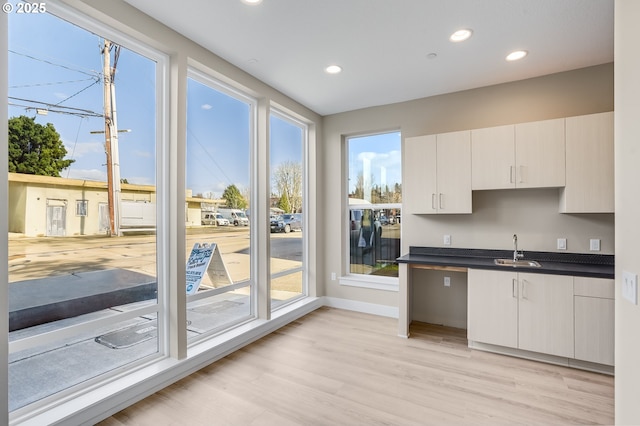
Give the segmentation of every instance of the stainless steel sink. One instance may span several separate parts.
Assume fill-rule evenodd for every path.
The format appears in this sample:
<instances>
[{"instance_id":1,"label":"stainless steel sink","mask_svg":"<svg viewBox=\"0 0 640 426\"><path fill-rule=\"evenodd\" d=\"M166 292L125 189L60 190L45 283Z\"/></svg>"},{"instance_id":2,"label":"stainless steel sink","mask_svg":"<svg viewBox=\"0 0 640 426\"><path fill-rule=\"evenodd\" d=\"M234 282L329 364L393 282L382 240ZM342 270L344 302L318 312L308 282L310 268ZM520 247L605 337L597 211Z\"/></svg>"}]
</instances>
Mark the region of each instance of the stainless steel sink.
<instances>
[{"instance_id":1,"label":"stainless steel sink","mask_svg":"<svg viewBox=\"0 0 640 426\"><path fill-rule=\"evenodd\" d=\"M524 260L520 259L516 260L510 259L494 259L494 263L499 266L516 267L541 267L541 264L535 261L531 260Z\"/></svg>"}]
</instances>

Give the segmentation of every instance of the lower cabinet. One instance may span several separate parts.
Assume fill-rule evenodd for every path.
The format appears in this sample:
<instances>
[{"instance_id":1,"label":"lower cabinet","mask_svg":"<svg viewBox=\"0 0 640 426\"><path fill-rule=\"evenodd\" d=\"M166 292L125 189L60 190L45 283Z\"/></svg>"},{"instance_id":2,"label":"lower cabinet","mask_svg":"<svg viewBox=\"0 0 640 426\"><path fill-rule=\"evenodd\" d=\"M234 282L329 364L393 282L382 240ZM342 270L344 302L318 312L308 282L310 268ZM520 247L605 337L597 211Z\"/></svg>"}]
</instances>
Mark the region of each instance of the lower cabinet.
<instances>
[{"instance_id":1,"label":"lower cabinet","mask_svg":"<svg viewBox=\"0 0 640 426\"><path fill-rule=\"evenodd\" d=\"M580 360L614 366L614 323L615 317L614 280L599 279L593 278L575 277L575 294L574 298L575 310L575 358Z\"/></svg>"},{"instance_id":2,"label":"lower cabinet","mask_svg":"<svg viewBox=\"0 0 640 426\"><path fill-rule=\"evenodd\" d=\"M486 270L468 269L467 327L468 339L474 341L509 347L518 347L518 303L517 274Z\"/></svg>"},{"instance_id":3,"label":"lower cabinet","mask_svg":"<svg viewBox=\"0 0 640 426\"><path fill-rule=\"evenodd\" d=\"M574 358L574 304L573 277L556 275L468 269L468 339L474 341L570 358Z\"/></svg>"}]
</instances>

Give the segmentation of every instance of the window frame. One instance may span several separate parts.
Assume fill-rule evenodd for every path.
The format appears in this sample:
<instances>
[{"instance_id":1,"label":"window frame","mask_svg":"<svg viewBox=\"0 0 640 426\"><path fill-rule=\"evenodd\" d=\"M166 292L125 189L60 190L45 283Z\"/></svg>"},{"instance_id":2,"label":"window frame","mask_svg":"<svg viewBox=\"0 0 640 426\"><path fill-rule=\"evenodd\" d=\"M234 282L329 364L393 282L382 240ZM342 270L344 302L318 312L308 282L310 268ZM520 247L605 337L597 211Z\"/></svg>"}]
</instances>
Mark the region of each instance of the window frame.
<instances>
[{"instance_id":1,"label":"window frame","mask_svg":"<svg viewBox=\"0 0 640 426\"><path fill-rule=\"evenodd\" d=\"M345 207L343 209L344 213L342 223L342 235L343 259L342 274L338 280L339 285L372 289L395 292L399 292L399 277L391 277L352 273L350 270L351 254L351 238L350 213L352 210L373 209L398 209L402 210L402 203L351 204L349 200L349 168L350 164L349 153L349 144L351 139L396 133L400 133L400 140L401 142L402 138L400 129L393 129L383 131L352 134L344 137L343 150L343 171L344 181L343 183L344 193L342 202ZM400 151L403 145L400 143Z\"/></svg>"},{"instance_id":2,"label":"window frame","mask_svg":"<svg viewBox=\"0 0 640 426\"><path fill-rule=\"evenodd\" d=\"M187 308L189 303L194 302L242 288L249 288L250 294L250 313L234 321L212 329L205 332L201 335L188 339L186 347L190 348L206 340L256 319L258 310L257 285L257 278L258 273L255 260L257 251L256 246L257 236L255 230L255 218L252 214L249 220L249 234L250 242L249 251L250 255L249 268L249 279L219 288L206 290L187 296L185 308ZM251 198L255 200L257 196L256 174L254 166L255 162L257 139L256 124L257 118L258 101L247 93L215 77L193 61L189 62L186 75L187 87L189 79L246 104L249 106L249 168L250 174L249 178ZM190 247L186 247L186 251L190 251ZM186 162L185 164L185 178L186 176Z\"/></svg>"},{"instance_id":3,"label":"window frame","mask_svg":"<svg viewBox=\"0 0 640 426\"><path fill-rule=\"evenodd\" d=\"M30 417L56 405L67 403L77 397L78 393L95 388L110 382L124 374L129 374L153 363L166 359L169 355L168 331L169 327L168 289L169 265L161 260L168 258L170 251L168 235L158 218L155 247L156 257L157 299L123 312L113 313L100 318L33 336L8 342L8 354L45 344L63 340L101 327L147 315L156 315L157 325L157 351L153 354L145 356L40 399L8 413L10 421ZM163 194L169 186L169 164L170 160L167 148L169 139L169 71L170 61L168 55L136 38L131 36L68 5L49 1L46 5L48 14L102 38L106 38L128 50L155 62L155 142L154 147L156 151L155 165L157 204L156 218L166 217L171 208L168 198Z\"/></svg>"},{"instance_id":4,"label":"window frame","mask_svg":"<svg viewBox=\"0 0 640 426\"><path fill-rule=\"evenodd\" d=\"M302 131L302 200L302 240L303 250L301 266L276 273L270 273L269 279L269 291L271 288L271 284L272 280L297 273L302 271L302 291L300 295L291 298L274 308L270 301L271 313L275 312L304 298L309 296L309 261L308 263L309 249L309 183L308 173L309 167L309 156L310 124L293 116L293 114L289 113L283 108L271 102L269 113L269 120L273 116L303 130ZM269 180L272 176L271 163L269 160ZM269 153L271 149L271 141L269 136ZM271 234L267 236L271 241ZM271 298L270 290L269 292L269 298ZM271 252L268 257L271 259Z\"/></svg>"}]
</instances>

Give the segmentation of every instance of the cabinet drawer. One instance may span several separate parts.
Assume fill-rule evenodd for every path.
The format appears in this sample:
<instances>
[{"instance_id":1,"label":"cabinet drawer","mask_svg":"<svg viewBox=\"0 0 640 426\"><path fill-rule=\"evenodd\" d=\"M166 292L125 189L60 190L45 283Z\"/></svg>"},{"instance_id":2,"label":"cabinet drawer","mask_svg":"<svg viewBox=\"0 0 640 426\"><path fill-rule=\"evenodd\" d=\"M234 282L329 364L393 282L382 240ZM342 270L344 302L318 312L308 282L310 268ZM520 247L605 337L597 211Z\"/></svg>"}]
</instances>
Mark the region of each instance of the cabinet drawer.
<instances>
[{"instance_id":1,"label":"cabinet drawer","mask_svg":"<svg viewBox=\"0 0 640 426\"><path fill-rule=\"evenodd\" d=\"M611 299L615 299L615 285L613 279L608 279L584 277L574 277L574 296L580 296L593 297Z\"/></svg>"}]
</instances>

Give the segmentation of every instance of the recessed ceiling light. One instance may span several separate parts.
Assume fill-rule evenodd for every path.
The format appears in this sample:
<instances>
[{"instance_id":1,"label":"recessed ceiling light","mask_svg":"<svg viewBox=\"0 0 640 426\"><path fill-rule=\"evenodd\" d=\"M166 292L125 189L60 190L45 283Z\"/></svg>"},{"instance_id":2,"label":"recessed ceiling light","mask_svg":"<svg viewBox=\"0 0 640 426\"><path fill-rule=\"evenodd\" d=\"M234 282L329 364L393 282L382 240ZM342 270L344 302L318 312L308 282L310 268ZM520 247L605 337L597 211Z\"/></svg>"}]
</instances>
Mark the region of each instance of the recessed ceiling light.
<instances>
[{"instance_id":1,"label":"recessed ceiling light","mask_svg":"<svg viewBox=\"0 0 640 426\"><path fill-rule=\"evenodd\" d=\"M455 32L450 36L449 40L453 42L459 42L464 41L470 38L473 33L473 31L469 29L462 29Z\"/></svg>"},{"instance_id":2,"label":"recessed ceiling light","mask_svg":"<svg viewBox=\"0 0 640 426\"><path fill-rule=\"evenodd\" d=\"M505 59L508 61L516 61L521 59L527 56L528 52L524 50L518 50L510 53Z\"/></svg>"},{"instance_id":3,"label":"recessed ceiling light","mask_svg":"<svg viewBox=\"0 0 640 426\"><path fill-rule=\"evenodd\" d=\"M342 68L340 66L336 65L330 65L325 68L325 72L329 73L330 74L337 74L341 72L342 72Z\"/></svg>"},{"instance_id":4,"label":"recessed ceiling light","mask_svg":"<svg viewBox=\"0 0 640 426\"><path fill-rule=\"evenodd\" d=\"M242 2L243 2L250 5L256 5L262 2L262 0L242 0Z\"/></svg>"}]
</instances>

